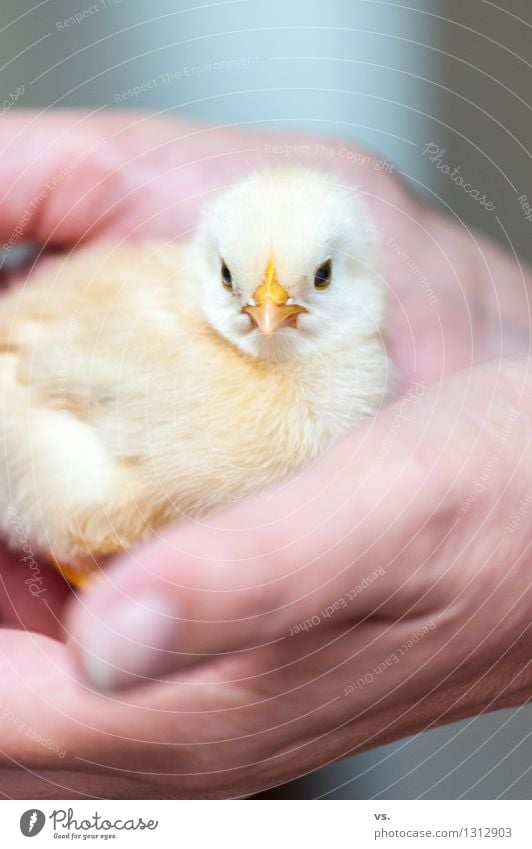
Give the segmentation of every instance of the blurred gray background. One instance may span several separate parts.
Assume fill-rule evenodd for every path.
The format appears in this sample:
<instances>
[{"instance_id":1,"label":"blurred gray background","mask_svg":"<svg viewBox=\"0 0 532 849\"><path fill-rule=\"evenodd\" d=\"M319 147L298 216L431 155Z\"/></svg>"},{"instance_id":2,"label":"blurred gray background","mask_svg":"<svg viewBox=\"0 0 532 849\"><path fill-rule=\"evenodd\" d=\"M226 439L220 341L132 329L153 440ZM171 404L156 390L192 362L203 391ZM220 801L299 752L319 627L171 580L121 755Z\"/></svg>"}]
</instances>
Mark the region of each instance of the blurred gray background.
<instances>
[{"instance_id":1,"label":"blurred gray background","mask_svg":"<svg viewBox=\"0 0 532 849\"><path fill-rule=\"evenodd\" d=\"M532 222L527 222L517 199L524 194L532 198L529 138L531 131L532 4L527 0L409 0L405 3L368 0L235 0L208 3L193 0L40 0L2 0L0 15L0 80L2 99L24 89L13 108L79 106L154 109L240 125L311 129L359 140L393 161L410 182L453 216L488 233L528 259L532 259ZM531 798L532 786L531 708L500 712L421 734L332 766L277 792L291 798ZM443 159L497 206L491 213L443 176L422 152L430 142L445 150ZM137 97L120 98L126 91L161 75L168 76ZM67 27L62 21L93 6L82 20Z\"/></svg>"}]
</instances>

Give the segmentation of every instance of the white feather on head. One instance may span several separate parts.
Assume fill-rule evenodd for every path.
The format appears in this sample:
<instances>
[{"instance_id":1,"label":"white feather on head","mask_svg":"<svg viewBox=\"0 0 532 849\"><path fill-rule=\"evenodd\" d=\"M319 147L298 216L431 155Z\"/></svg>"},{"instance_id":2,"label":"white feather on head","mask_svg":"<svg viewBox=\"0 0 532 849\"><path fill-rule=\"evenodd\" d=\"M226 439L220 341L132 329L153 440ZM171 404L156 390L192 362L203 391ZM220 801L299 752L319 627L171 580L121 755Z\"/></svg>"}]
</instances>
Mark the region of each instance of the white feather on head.
<instances>
[{"instance_id":1,"label":"white feather on head","mask_svg":"<svg viewBox=\"0 0 532 849\"><path fill-rule=\"evenodd\" d=\"M335 347L348 337L374 334L382 324L386 290L376 268L376 249L372 226L359 192L340 183L338 176L296 165L285 165L252 173L219 194L205 208L191 254L191 273L200 287L200 300L205 317L215 330L247 355L267 359L301 358ZM298 304L305 309L293 326L284 326L269 336L257 329L242 308L254 303L254 294L262 283L270 257L274 260L278 280L289 296L289 303ZM320 292L314 285L316 270L330 258L332 262L332 278L330 287ZM223 286L221 273L222 261L226 263L232 277L232 292Z\"/></svg>"}]
</instances>

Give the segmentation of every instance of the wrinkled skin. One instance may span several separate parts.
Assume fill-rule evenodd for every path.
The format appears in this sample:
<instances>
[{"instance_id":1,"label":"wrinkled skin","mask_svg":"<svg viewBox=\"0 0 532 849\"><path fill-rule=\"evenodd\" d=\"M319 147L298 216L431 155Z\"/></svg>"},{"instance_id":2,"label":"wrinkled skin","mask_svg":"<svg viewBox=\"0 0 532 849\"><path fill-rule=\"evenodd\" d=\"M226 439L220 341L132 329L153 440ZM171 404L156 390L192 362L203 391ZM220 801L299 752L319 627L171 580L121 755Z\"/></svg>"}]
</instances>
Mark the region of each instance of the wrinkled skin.
<instances>
[{"instance_id":1,"label":"wrinkled skin","mask_svg":"<svg viewBox=\"0 0 532 849\"><path fill-rule=\"evenodd\" d=\"M391 291L389 347L394 367L395 401L373 420L332 448L315 466L261 500L236 506L200 523L184 523L114 562L94 586L77 595L40 559L42 594L32 596L21 551L1 553L0 710L0 788L5 796L19 798L243 796L273 786L334 760L435 725L528 700L531 690L529 623L530 554L528 548L532 382L527 369L530 340L529 271L491 244L430 210L391 173L335 160L340 179L360 185L381 238L383 271ZM308 137L259 135L124 112L93 116L57 112L51 115L9 114L0 126L1 241L6 241L48 179L55 183L24 226L24 237L65 253L84 240L183 236L194 226L202 196L263 161L265 143L306 144ZM129 641L121 631L123 604L146 614L163 598L166 616L154 611ZM58 181L53 179L78 153L95 149ZM90 685L107 667L106 691L99 693ZM412 273L412 262L426 275L431 294ZM407 257L386 245L391 236Z\"/></svg>"}]
</instances>

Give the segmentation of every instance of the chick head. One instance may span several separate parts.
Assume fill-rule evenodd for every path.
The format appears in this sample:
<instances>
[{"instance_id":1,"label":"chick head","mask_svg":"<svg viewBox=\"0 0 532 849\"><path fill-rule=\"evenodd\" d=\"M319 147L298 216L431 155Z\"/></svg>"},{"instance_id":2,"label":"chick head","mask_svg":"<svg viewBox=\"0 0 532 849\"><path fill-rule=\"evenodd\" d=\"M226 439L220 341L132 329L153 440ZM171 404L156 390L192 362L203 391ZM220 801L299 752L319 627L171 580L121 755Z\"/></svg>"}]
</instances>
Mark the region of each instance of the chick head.
<instances>
[{"instance_id":1,"label":"chick head","mask_svg":"<svg viewBox=\"0 0 532 849\"><path fill-rule=\"evenodd\" d=\"M339 184L338 177L299 166L282 166L253 173L219 194L205 209L195 241L193 264L204 316L215 330L243 352L253 357L271 360L305 357L343 344L348 339L375 333L381 325L384 305L384 286L375 269L375 242L371 226L357 192Z\"/></svg>"}]
</instances>

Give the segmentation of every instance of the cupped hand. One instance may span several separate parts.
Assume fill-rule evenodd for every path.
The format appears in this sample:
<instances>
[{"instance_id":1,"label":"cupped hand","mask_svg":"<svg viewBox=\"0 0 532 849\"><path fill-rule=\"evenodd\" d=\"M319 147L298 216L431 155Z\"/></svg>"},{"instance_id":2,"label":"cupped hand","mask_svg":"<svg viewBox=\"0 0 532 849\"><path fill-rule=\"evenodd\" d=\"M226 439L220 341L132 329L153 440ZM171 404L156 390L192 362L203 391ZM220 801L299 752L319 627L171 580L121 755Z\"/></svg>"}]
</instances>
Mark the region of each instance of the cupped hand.
<instances>
[{"instance_id":1,"label":"cupped hand","mask_svg":"<svg viewBox=\"0 0 532 849\"><path fill-rule=\"evenodd\" d=\"M96 586L76 599L61 578L42 565L44 593L34 595L22 581L25 567L20 551L2 557L4 627L0 639L4 692L0 708L5 794L17 796L245 795L312 769L330 760L472 712L523 701L529 693L525 594L528 584L525 520L508 530L526 492L530 394L526 359L511 364L505 358L529 353L528 274L496 248L428 210L393 174L373 168L371 155L360 150L359 164L337 163L339 179L357 184L364 192L381 246L384 275L390 287L390 349L395 368L396 403L333 448L314 468L263 497L208 520L176 528L112 565ZM2 240L29 238L49 249L66 251L91 238L181 238L193 228L202 197L251 167L279 157L266 151L273 143L295 148L313 141L305 137L254 134L129 113L25 115L5 117L0 134L2 184L6 189L0 224ZM319 155L305 154L306 160L321 166Z\"/></svg>"},{"instance_id":2,"label":"cupped hand","mask_svg":"<svg viewBox=\"0 0 532 849\"><path fill-rule=\"evenodd\" d=\"M66 645L32 633L7 631L2 634L3 711L22 727L4 724L3 762L22 766L17 792L32 796L94 795L136 797L242 796L272 786L336 759L443 722L525 701L531 694L529 626L530 590L529 537L520 504L529 505L530 426L528 413L532 392L526 361L500 367L480 367L410 399L407 412L398 403L336 445L316 466L264 499L170 531L137 551L121 557L88 593L79 596L68 612ZM31 744L25 737L28 728L37 730L41 741Z\"/></svg>"}]
</instances>

